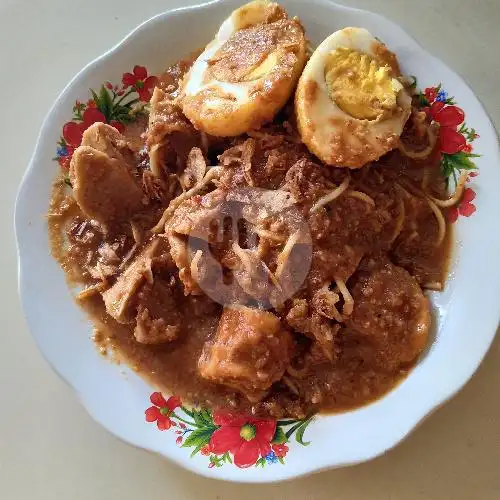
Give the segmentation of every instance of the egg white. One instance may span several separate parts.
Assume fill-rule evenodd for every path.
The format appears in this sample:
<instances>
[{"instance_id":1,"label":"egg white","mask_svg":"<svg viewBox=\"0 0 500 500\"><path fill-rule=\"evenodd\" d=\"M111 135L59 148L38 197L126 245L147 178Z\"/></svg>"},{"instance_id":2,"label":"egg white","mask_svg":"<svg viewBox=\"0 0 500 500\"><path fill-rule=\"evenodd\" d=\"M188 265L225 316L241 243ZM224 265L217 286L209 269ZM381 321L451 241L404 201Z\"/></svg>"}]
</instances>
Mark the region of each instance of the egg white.
<instances>
[{"instance_id":1,"label":"egg white","mask_svg":"<svg viewBox=\"0 0 500 500\"><path fill-rule=\"evenodd\" d=\"M223 22L214 38L196 60L183 81L180 99L184 113L197 128L215 136L235 136L259 127L264 123L271 120L293 92L293 88L305 63L306 53L305 37L303 47L297 55L298 60L291 74L268 78L275 69L250 81L230 82L215 80L204 82L210 61L221 47L239 30L267 22L271 9L275 9L282 19L286 19L286 13L277 4L262 0L257 0L237 9ZM259 92L254 91L261 80L265 80L263 87Z\"/></svg>"}]
</instances>

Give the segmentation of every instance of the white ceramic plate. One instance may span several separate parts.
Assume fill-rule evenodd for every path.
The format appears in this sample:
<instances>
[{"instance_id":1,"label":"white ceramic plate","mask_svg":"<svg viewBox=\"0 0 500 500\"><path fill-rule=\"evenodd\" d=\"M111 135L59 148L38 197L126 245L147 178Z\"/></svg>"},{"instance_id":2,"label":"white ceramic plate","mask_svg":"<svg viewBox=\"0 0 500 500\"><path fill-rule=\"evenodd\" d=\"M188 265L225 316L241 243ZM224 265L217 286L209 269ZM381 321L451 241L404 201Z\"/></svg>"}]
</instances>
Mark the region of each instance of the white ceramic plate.
<instances>
[{"instance_id":1,"label":"white ceramic plate","mask_svg":"<svg viewBox=\"0 0 500 500\"><path fill-rule=\"evenodd\" d=\"M477 210L470 218L459 217L456 234L457 242L449 281L444 293L432 295L436 319L436 338L408 378L384 398L364 408L334 416L320 416L301 426L286 422L268 423L258 438L269 441L269 432L274 431L277 442L287 437L275 428L290 432L286 445L276 443L255 466L243 469L235 466L233 452L216 456L206 446L190 457L196 445L208 441L199 430L211 433L221 422L212 413L190 415L178 407L175 414L187 422L171 417L177 425L163 432L144 420L144 411L153 405L148 401L152 389L133 372L109 363L99 355L91 340L91 324L73 301L62 271L50 255L46 219L51 183L59 168L52 158L64 123L71 119L71 111L76 99L86 102L90 88L98 89L105 81L120 82L123 74L136 65L146 66L150 74L158 74L170 63L207 43L223 19L242 2L230 0L162 13L142 24L115 47L85 67L65 88L46 118L18 195L15 220L19 255L19 289L29 327L40 349L51 365L74 389L93 418L115 435L132 444L158 453L193 471L211 477L235 481L271 482L368 460L395 446L427 415L457 392L474 373L493 339L500 315L500 236L492 220L497 214L500 164L496 134L482 106L463 80L441 62L426 52L398 26L376 14L344 7L322 0L307 1L289 0L282 2L290 14L300 17L313 44L317 44L334 31L345 26L363 26L385 42L398 56L404 73L418 76L419 88L440 83L465 112L467 123L481 133L473 148L482 156L476 160L480 175L472 180ZM159 415L159 410L149 409L150 421ZM224 422L238 430L241 421ZM160 407L166 404L155 395L152 400ZM160 417L165 427L168 420Z\"/></svg>"}]
</instances>

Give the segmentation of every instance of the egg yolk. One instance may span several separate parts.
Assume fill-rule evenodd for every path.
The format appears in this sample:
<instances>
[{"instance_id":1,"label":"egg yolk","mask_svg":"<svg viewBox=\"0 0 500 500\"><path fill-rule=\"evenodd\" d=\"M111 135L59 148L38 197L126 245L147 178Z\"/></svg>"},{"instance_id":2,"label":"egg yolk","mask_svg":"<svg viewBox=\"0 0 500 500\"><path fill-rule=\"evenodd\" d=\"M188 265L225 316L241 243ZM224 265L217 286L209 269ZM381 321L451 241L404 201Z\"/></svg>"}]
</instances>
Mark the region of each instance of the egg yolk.
<instances>
[{"instance_id":1,"label":"egg yolk","mask_svg":"<svg viewBox=\"0 0 500 500\"><path fill-rule=\"evenodd\" d=\"M381 66L372 58L368 55L349 48L340 47L329 54L325 69L325 76L330 98L345 112L358 119L377 120L389 116L397 108L397 95L402 88L400 82L390 76L390 68L386 66Z\"/></svg>"},{"instance_id":2,"label":"egg yolk","mask_svg":"<svg viewBox=\"0 0 500 500\"><path fill-rule=\"evenodd\" d=\"M270 73L273 68L278 64L276 52L271 52L265 59L262 63L253 69L245 76L244 80L247 81L255 80L263 77L267 74Z\"/></svg>"}]
</instances>

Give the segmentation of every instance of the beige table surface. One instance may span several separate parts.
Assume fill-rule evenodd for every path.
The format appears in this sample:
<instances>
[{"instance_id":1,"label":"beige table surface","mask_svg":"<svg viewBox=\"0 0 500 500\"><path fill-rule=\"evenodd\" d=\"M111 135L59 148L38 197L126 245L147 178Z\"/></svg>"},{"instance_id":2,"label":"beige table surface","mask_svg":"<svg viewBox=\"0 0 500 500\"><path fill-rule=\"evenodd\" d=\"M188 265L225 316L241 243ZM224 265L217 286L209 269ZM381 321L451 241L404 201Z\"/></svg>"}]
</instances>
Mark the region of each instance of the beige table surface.
<instances>
[{"instance_id":1,"label":"beige table surface","mask_svg":"<svg viewBox=\"0 0 500 500\"><path fill-rule=\"evenodd\" d=\"M400 446L370 463L277 485L261 486L234 485L200 478L148 453L131 448L107 433L89 418L70 390L52 371L39 354L26 328L16 292L16 254L12 228L15 193L30 156L42 120L52 102L66 83L82 66L118 41L138 23L167 8L187 4L191 1L145 0L131 1L86 0L0 0L0 94L2 98L0 208L1 240L5 246L0 252L0 299L2 319L0 354L0 500L103 499L234 499L243 500L259 498L286 499L452 500L500 499L500 338L496 341L477 374L461 393L424 423ZM455 1L451 0L343 0L347 4L377 11L392 18L430 50L466 78L489 112L498 130L500 126L500 0Z\"/></svg>"}]
</instances>

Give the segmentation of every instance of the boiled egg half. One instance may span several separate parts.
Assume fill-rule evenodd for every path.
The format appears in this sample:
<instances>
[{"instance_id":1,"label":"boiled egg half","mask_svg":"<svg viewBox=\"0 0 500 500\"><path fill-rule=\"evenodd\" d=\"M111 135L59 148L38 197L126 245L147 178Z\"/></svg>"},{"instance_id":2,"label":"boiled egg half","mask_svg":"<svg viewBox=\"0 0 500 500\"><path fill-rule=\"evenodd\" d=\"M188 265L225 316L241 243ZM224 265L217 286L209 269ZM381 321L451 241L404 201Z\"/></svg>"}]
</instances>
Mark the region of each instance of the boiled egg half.
<instances>
[{"instance_id":1,"label":"boiled egg half","mask_svg":"<svg viewBox=\"0 0 500 500\"><path fill-rule=\"evenodd\" d=\"M302 25L295 19L289 19L285 11L278 4L262 0L256 0L237 9L224 21L215 37L196 60L181 84L180 102L184 113L197 129L216 136L237 136L272 120L277 112L286 102L291 95L306 62L306 42Z\"/></svg>"},{"instance_id":2,"label":"boiled egg half","mask_svg":"<svg viewBox=\"0 0 500 500\"><path fill-rule=\"evenodd\" d=\"M364 28L345 28L334 33L324 40L312 54L299 80L295 98L295 108L299 132L308 149L327 164L352 168L359 168L395 148L411 111L411 97L397 78L401 76L396 56L388 48Z\"/></svg>"}]
</instances>

